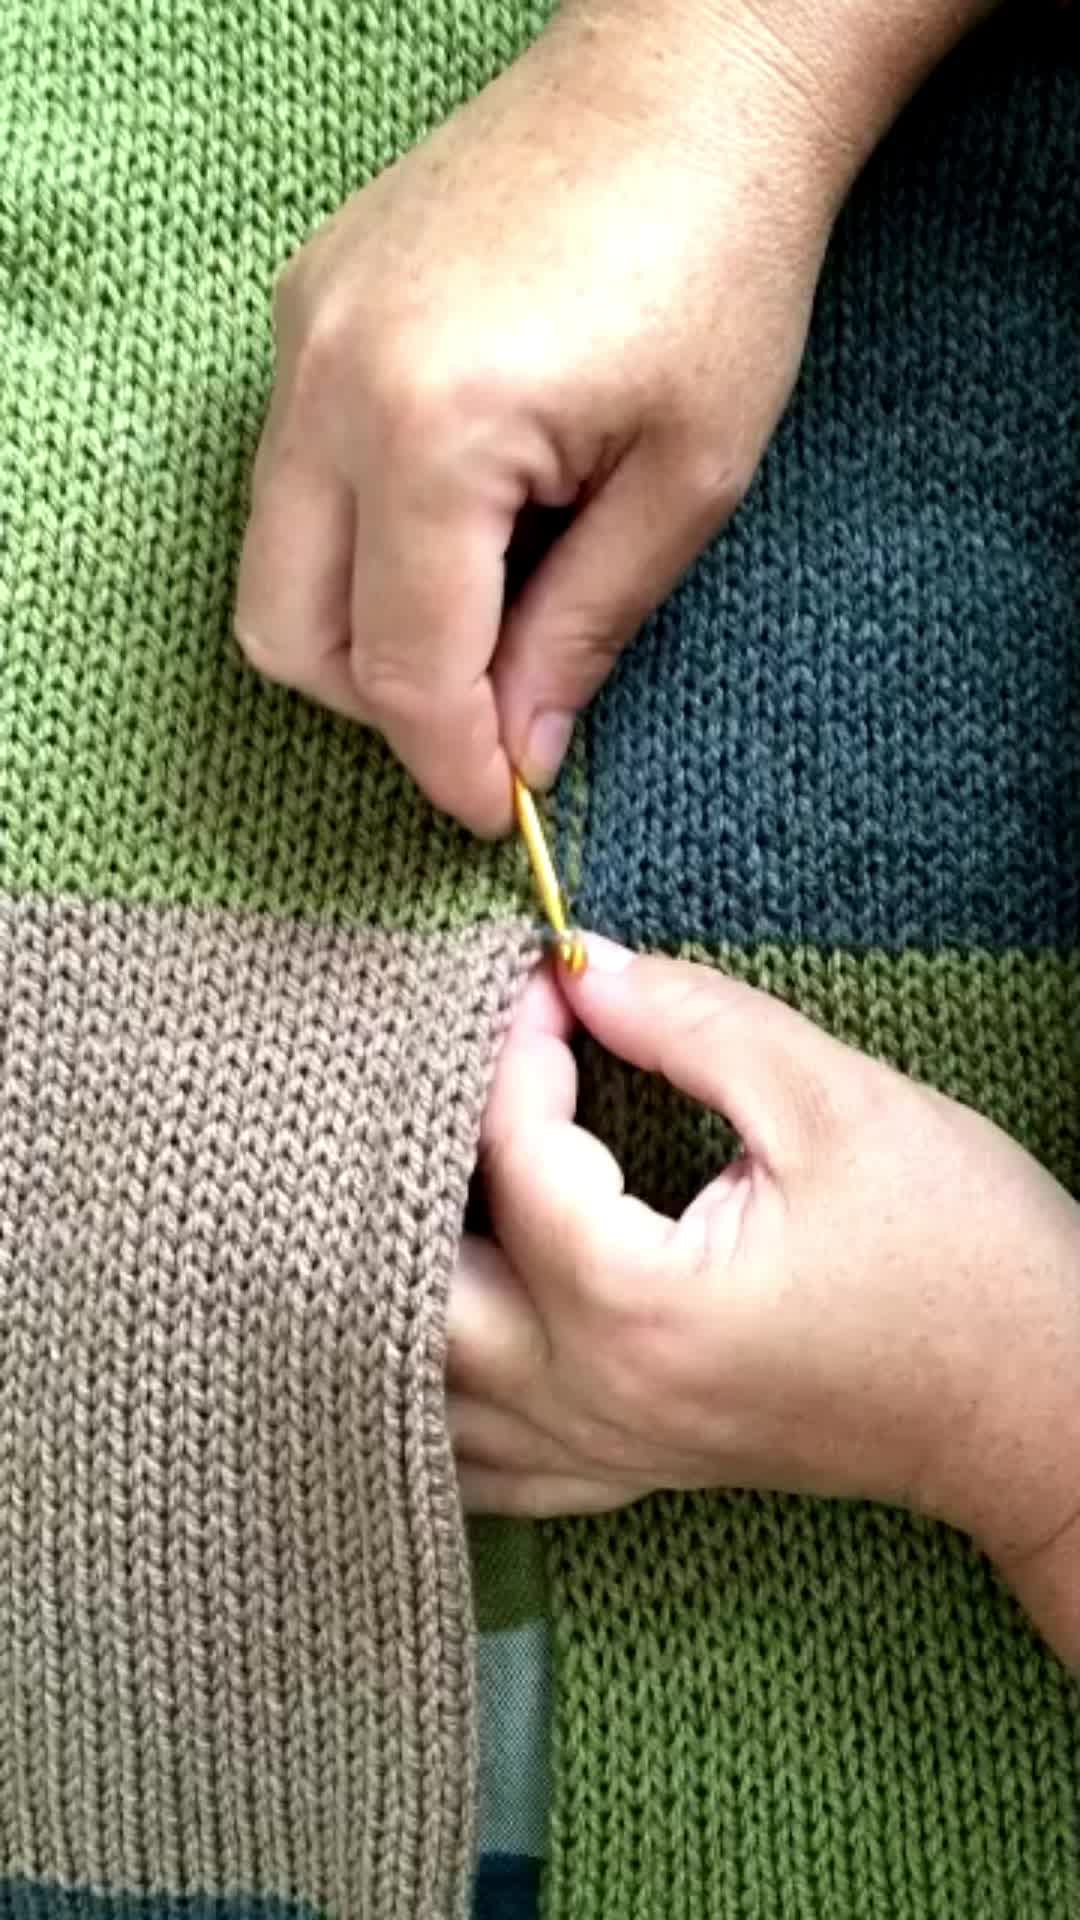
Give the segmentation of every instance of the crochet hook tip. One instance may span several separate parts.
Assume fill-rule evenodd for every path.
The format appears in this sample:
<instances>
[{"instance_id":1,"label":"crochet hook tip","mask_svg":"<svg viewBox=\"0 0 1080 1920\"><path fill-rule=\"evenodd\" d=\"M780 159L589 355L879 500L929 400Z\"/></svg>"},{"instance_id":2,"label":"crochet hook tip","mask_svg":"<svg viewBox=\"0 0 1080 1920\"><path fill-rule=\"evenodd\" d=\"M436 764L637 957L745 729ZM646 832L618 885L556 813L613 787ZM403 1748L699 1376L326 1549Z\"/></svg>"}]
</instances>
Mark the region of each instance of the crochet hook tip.
<instances>
[{"instance_id":1,"label":"crochet hook tip","mask_svg":"<svg viewBox=\"0 0 1080 1920\"><path fill-rule=\"evenodd\" d=\"M578 931L569 931L555 939L555 952L559 962L571 976L578 977L587 969L588 957L583 937Z\"/></svg>"},{"instance_id":2,"label":"crochet hook tip","mask_svg":"<svg viewBox=\"0 0 1080 1920\"><path fill-rule=\"evenodd\" d=\"M516 770L513 776L513 793L516 818L529 858L538 894L555 938L553 943L557 958L571 975L580 975L588 962L583 937L569 927L561 890L536 803L531 791Z\"/></svg>"}]
</instances>

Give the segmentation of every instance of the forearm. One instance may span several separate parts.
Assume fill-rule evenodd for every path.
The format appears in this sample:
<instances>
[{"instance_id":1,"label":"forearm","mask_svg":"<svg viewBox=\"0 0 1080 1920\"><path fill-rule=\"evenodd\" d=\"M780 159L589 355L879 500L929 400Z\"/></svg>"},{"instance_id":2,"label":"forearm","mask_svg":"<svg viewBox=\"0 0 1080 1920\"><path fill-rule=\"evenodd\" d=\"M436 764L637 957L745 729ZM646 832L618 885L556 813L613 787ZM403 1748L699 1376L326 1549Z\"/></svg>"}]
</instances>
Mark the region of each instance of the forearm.
<instances>
[{"instance_id":1,"label":"forearm","mask_svg":"<svg viewBox=\"0 0 1080 1920\"><path fill-rule=\"evenodd\" d=\"M1048 1641L1069 1669L1080 1676L1080 1207L1074 1206L1072 1233L1063 1240L1059 1316L1056 1327L1038 1330L1027 1361L1024 1328L1017 1326L1018 1357L1011 1370L1011 1391L1006 1398L995 1467L1001 1481L999 1512L980 1524L979 1533L1008 1583Z\"/></svg>"},{"instance_id":2,"label":"forearm","mask_svg":"<svg viewBox=\"0 0 1080 1920\"><path fill-rule=\"evenodd\" d=\"M1052 1205L1025 1217L1022 1204L1005 1195L1001 1239L1019 1227L1012 1244L1024 1250L1006 1257L1003 1318L988 1317L982 1335L983 1356L972 1371L970 1391L959 1399L940 1497L928 1507L972 1535L994 1563L1051 1646L1070 1669L1080 1675L1080 1206L1057 1188Z\"/></svg>"},{"instance_id":3,"label":"forearm","mask_svg":"<svg viewBox=\"0 0 1080 1920\"><path fill-rule=\"evenodd\" d=\"M578 34L586 41L624 46L635 99L644 83L656 86L657 103L678 101L690 140L706 142L710 100L733 79L761 79L766 93L787 105L800 132L808 133L830 195L839 205L872 150L914 92L968 31L996 10L999 0L564 0L555 28ZM618 93L622 62L607 61L609 85ZM754 103L748 99L748 118L754 118Z\"/></svg>"},{"instance_id":4,"label":"forearm","mask_svg":"<svg viewBox=\"0 0 1080 1920\"><path fill-rule=\"evenodd\" d=\"M759 44L763 61L771 58L793 87L802 85L850 152L854 164L861 165L895 117L931 72L974 26L995 11L997 0L711 0L711 10L740 24L744 33Z\"/></svg>"}]
</instances>

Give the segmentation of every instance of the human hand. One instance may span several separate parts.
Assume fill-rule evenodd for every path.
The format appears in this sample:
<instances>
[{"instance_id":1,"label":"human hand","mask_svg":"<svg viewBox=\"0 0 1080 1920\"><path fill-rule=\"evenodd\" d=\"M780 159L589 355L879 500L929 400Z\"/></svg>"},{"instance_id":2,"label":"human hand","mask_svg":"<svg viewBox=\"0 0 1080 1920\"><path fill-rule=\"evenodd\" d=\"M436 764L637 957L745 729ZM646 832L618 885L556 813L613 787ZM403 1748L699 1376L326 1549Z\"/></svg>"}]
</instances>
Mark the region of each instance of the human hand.
<instances>
[{"instance_id":1,"label":"human hand","mask_svg":"<svg viewBox=\"0 0 1080 1920\"><path fill-rule=\"evenodd\" d=\"M549 32L510 70L420 147L348 202L285 271L276 293L277 378L257 465L238 590L236 632L255 667L382 731L433 800L485 834L509 825L510 759L538 786L554 777L574 716L604 678L625 642L741 499L795 381L826 236L854 163L848 141L832 129L803 73L795 82L753 9L697 0L597 3L564 6ZM528 504L575 509L573 520L513 606L504 609L504 560L518 514Z\"/></svg>"},{"instance_id":2,"label":"human hand","mask_svg":"<svg viewBox=\"0 0 1080 1920\"><path fill-rule=\"evenodd\" d=\"M451 1300L450 1415L465 1503L480 1509L539 1515L613 1508L658 1487L748 1486L900 1502L966 1529L998 1563L1058 1651L1080 1664L1080 1208L1011 1140L976 1114L836 1042L779 1002L699 966L630 957L596 941L582 977L540 975L531 983L502 1056L484 1127L483 1163L497 1244L467 1240ZM728 1117L744 1151L674 1222L627 1196L611 1153L574 1123L577 1069L568 1043L575 1015L613 1052Z\"/></svg>"}]
</instances>

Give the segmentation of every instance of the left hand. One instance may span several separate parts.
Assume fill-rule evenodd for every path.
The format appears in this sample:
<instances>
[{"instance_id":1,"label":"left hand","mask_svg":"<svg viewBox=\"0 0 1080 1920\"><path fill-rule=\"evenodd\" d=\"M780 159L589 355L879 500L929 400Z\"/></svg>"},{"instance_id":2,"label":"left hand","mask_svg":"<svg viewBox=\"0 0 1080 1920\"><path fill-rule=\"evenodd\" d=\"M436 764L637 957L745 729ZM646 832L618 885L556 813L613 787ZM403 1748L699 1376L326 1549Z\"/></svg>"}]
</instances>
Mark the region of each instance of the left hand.
<instances>
[{"instance_id":1,"label":"left hand","mask_svg":"<svg viewBox=\"0 0 1080 1920\"><path fill-rule=\"evenodd\" d=\"M484 1129L483 1158L497 1243L466 1241L451 1305L450 1415L465 1502L477 1509L543 1515L614 1508L657 1488L737 1485L870 1498L908 1505L966 1528L996 1558L1056 1645L1080 1659L1080 1209L1026 1153L978 1115L836 1042L781 1003L700 966L630 956L594 940L590 967L579 980L542 973L530 985L501 1059ZM620 1168L603 1144L574 1124L576 1068L568 1043L576 1014L608 1049L728 1116L744 1151L674 1222L625 1194Z\"/></svg>"},{"instance_id":2,"label":"left hand","mask_svg":"<svg viewBox=\"0 0 1080 1920\"><path fill-rule=\"evenodd\" d=\"M796 47L781 60L776 38L742 5L714 20L711 0L574 1L525 55L418 147L349 200L285 269L274 297L278 360L272 405L259 451L237 591L236 630L254 666L382 732L432 800L479 833L510 826L510 762L535 786L553 781L580 711L640 624L737 505L793 388L830 225L855 163L847 131L830 132ZM565 509L570 523L509 607L506 562L519 518L529 506Z\"/></svg>"}]
</instances>

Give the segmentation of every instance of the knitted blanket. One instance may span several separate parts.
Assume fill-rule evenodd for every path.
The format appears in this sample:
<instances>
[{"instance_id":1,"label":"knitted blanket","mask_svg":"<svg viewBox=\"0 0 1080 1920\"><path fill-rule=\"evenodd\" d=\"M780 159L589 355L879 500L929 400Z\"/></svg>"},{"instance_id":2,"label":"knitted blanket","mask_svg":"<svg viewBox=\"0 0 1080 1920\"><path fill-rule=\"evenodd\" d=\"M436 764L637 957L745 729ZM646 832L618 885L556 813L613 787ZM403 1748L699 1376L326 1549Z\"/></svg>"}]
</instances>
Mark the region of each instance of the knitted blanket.
<instances>
[{"instance_id":1,"label":"knitted blanket","mask_svg":"<svg viewBox=\"0 0 1080 1920\"><path fill-rule=\"evenodd\" d=\"M531 21L495 8L359 7L346 0L6 0L0 19L0 1831L0 1910L51 1912L60 1898L156 1896L374 1920L459 1913L472 1868L473 1656L467 1564L443 1413L444 1306L493 1052L531 943L518 850L483 850L431 814L379 744L255 680L229 641L232 586L249 467L271 380L268 292L280 262L347 194L508 59Z\"/></svg>"},{"instance_id":2,"label":"knitted blanket","mask_svg":"<svg viewBox=\"0 0 1080 1920\"><path fill-rule=\"evenodd\" d=\"M583 922L633 943L708 960L785 996L835 1033L989 1114L1080 1194L1080 46L1075 27L1020 7L962 51L915 105L870 167L835 237L798 395L747 506L629 656L588 723L588 804L579 910ZM555 1746L549 1920L664 1914L670 1920L887 1920L1066 1920L1080 1913L1080 1694L1029 1632L1000 1584L957 1534L875 1507L739 1494L660 1499L607 1521L554 1528L548 1541L555 1643ZM713 1174L725 1146L715 1121L588 1053L585 1115L619 1153L634 1191L673 1211Z\"/></svg>"},{"instance_id":3,"label":"knitted blanket","mask_svg":"<svg viewBox=\"0 0 1080 1920\"><path fill-rule=\"evenodd\" d=\"M445 1297L493 1054L531 951L527 876L516 848L479 848L428 810L379 744L254 679L227 637L246 479L271 376L267 291L280 260L351 191L486 80L543 22L527 0L4 0L0 58L0 1913L220 1920L458 1920L474 1857L474 1606L442 1410ZM693 953L781 991L835 1030L983 1108L1080 1190L1080 76L1062 29L1018 15L956 60L875 162L836 240L799 396L746 509L633 652L594 714L560 799L564 862L579 878L581 919L643 945ZM557 1664L547 1894L551 1919L1066 1920L1080 1911L1080 1699L982 1563L957 1536L878 1509L736 1495L656 1500L615 1519L546 1530L548 1597L541 1597L520 1530L489 1530L474 1601L484 1639L542 1658L538 1616L550 1612ZM587 1051L584 1104L646 1198L672 1208L715 1168L716 1127Z\"/></svg>"}]
</instances>

